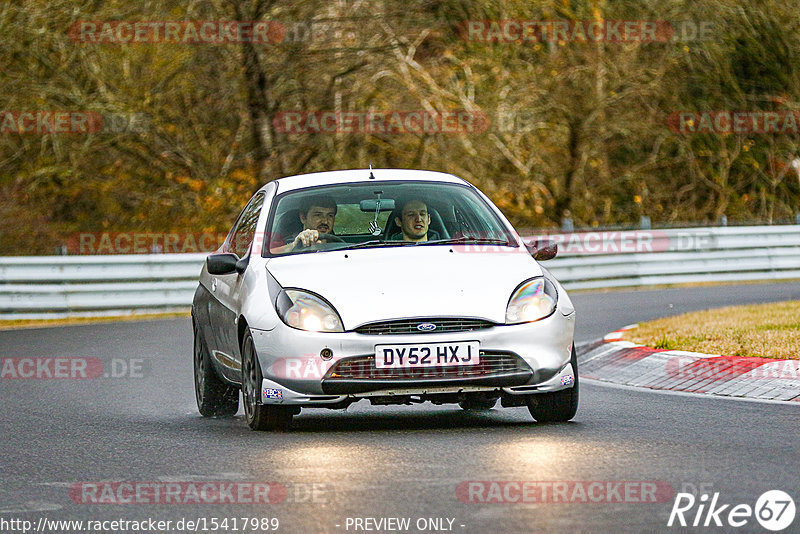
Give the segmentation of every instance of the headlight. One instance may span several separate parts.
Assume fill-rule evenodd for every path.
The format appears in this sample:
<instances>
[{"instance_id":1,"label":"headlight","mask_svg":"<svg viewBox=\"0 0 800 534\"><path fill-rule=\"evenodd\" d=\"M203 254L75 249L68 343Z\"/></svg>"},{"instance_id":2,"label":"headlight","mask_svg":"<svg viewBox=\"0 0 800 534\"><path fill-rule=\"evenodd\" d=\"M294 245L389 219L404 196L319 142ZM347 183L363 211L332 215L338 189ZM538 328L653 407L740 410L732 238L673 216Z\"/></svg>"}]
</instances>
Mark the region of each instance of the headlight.
<instances>
[{"instance_id":1,"label":"headlight","mask_svg":"<svg viewBox=\"0 0 800 534\"><path fill-rule=\"evenodd\" d=\"M305 291L294 289L282 289L276 300L276 309L283 322L289 326L301 330L323 332L344 332L343 326L339 315L329 303L321 297Z\"/></svg>"},{"instance_id":2,"label":"headlight","mask_svg":"<svg viewBox=\"0 0 800 534\"><path fill-rule=\"evenodd\" d=\"M557 303L557 289L554 283L543 277L537 277L522 283L513 293L507 306L506 315L506 324L516 324L535 321L549 316L555 311Z\"/></svg>"}]
</instances>

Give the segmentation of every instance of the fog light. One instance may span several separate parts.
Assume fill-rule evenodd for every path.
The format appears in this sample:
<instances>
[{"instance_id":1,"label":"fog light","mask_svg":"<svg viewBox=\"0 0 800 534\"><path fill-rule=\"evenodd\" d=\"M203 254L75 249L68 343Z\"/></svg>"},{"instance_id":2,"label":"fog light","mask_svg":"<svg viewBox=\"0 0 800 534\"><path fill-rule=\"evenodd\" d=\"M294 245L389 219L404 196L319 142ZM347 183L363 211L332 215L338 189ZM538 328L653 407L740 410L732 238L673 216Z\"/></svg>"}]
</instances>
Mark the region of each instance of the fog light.
<instances>
[{"instance_id":1,"label":"fog light","mask_svg":"<svg viewBox=\"0 0 800 534\"><path fill-rule=\"evenodd\" d=\"M324 360L329 360L333 357L333 353L331 349L327 348L323 348L320 353L320 357Z\"/></svg>"}]
</instances>

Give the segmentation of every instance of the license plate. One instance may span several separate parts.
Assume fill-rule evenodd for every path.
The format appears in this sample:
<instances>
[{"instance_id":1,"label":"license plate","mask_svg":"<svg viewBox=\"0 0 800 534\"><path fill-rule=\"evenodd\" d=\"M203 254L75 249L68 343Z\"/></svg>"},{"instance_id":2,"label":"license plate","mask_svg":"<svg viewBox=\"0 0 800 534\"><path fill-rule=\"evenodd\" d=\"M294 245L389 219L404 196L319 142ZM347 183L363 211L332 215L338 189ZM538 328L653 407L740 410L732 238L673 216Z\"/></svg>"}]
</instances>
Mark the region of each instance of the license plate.
<instances>
[{"instance_id":1,"label":"license plate","mask_svg":"<svg viewBox=\"0 0 800 534\"><path fill-rule=\"evenodd\" d=\"M471 341L467 342L390 345L375 345L375 365L377 369L390 368L407 368L475 365L479 363L479 341Z\"/></svg>"}]
</instances>

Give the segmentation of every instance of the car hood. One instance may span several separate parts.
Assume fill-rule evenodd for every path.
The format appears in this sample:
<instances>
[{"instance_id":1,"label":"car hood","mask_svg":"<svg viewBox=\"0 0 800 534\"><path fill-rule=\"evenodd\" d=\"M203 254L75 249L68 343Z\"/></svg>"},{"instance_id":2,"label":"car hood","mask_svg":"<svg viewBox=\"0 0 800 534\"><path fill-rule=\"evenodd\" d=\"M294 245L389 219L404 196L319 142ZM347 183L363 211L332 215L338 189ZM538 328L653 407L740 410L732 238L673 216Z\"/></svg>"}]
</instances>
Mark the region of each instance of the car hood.
<instances>
[{"instance_id":1,"label":"car hood","mask_svg":"<svg viewBox=\"0 0 800 534\"><path fill-rule=\"evenodd\" d=\"M445 246L408 246L404 247L323 252L274 258L267 263L268 270L281 286L309 290L327 299L338 310L346 331L370 322L402 318L429 317L474 317L501 323L505 321L506 306L513 290L526 279L542 275L542 270L532 257L520 249L504 248L491 251L472 251L469 247Z\"/></svg>"}]
</instances>

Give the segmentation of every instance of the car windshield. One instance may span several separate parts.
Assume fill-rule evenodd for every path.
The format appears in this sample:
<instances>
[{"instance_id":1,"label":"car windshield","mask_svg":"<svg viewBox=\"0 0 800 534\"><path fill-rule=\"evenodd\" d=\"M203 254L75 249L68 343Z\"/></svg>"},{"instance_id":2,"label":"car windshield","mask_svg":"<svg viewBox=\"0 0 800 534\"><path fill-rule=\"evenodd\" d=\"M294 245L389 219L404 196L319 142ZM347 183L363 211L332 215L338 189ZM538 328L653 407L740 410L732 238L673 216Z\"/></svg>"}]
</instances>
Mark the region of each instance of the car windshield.
<instances>
[{"instance_id":1,"label":"car windshield","mask_svg":"<svg viewBox=\"0 0 800 534\"><path fill-rule=\"evenodd\" d=\"M266 255L282 255L359 248L375 248L424 245L486 243L517 247L516 239L482 197L468 186L438 182L369 182L316 187L287 192L277 198L273 206L265 242L269 244L265 251Z\"/></svg>"}]
</instances>

